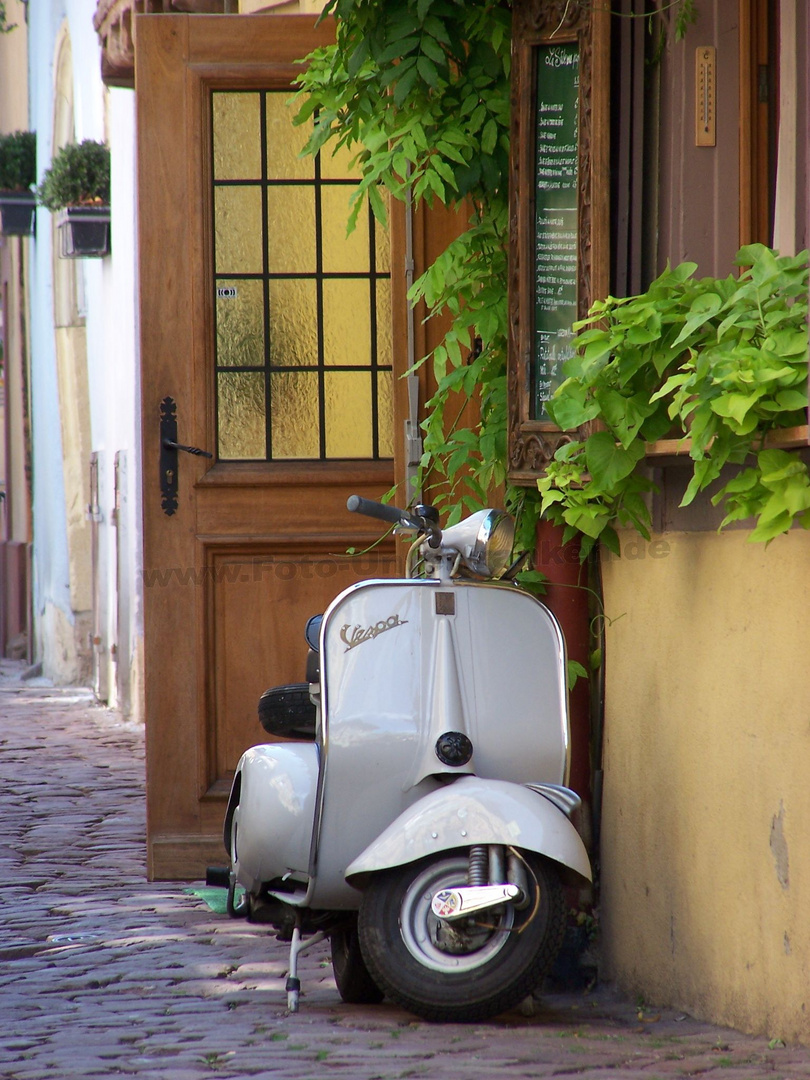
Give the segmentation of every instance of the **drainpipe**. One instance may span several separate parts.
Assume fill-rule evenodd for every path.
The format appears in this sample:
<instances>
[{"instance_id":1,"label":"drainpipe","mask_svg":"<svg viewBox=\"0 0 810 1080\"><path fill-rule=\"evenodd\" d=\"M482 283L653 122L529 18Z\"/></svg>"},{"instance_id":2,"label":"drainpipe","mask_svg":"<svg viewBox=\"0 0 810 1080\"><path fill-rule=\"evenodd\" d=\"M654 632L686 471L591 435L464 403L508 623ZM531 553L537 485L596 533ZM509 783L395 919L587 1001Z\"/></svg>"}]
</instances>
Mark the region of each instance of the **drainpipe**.
<instances>
[{"instance_id":1,"label":"drainpipe","mask_svg":"<svg viewBox=\"0 0 810 1080\"><path fill-rule=\"evenodd\" d=\"M580 563L580 543L578 537L563 544L563 528L542 519L538 524L534 566L547 577L546 592L542 599L559 621L566 643L568 659L578 661L587 671L589 666L591 611L588 562ZM594 851L594 796L591 777L591 693L588 679L580 677L569 695L569 706L571 733L571 752L569 785L583 799L581 829L588 851ZM594 765L598 769L601 763L595 760Z\"/></svg>"},{"instance_id":2,"label":"drainpipe","mask_svg":"<svg viewBox=\"0 0 810 1080\"><path fill-rule=\"evenodd\" d=\"M406 327L407 345L407 374L405 378L408 397L408 414L404 424L405 456L406 506L412 506L422 501L422 492L415 487L415 480L423 449L419 425L419 376L412 371L415 361L415 315L413 303L407 299ZM405 272L406 294L409 294L414 280L414 219L412 191L409 185L405 205Z\"/></svg>"}]
</instances>

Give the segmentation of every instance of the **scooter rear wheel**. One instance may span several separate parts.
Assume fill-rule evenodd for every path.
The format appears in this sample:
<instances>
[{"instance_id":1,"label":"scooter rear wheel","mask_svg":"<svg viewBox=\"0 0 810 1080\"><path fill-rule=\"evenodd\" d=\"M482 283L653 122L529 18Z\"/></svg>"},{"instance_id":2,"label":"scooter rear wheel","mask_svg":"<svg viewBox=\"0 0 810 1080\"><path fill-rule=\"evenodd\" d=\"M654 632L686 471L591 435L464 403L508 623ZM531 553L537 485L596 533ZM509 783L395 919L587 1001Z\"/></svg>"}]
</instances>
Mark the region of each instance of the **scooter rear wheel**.
<instances>
[{"instance_id":1,"label":"scooter rear wheel","mask_svg":"<svg viewBox=\"0 0 810 1080\"><path fill-rule=\"evenodd\" d=\"M514 1007L533 990L550 967L559 950L565 930L565 903L559 876L553 864L530 852L522 853L529 871L530 897L520 911L509 903L462 921L447 924L432 913L431 900L438 890L466 884L468 863L467 852L451 852L387 871L373 878L364 894L359 917L359 936L364 958L375 982L394 1001L423 1018L436 1021L466 1022L486 1019Z\"/></svg>"},{"instance_id":2,"label":"scooter rear wheel","mask_svg":"<svg viewBox=\"0 0 810 1080\"><path fill-rule=\"evenodd\" d=\"M342 1001L349 1004L379 1004L383 999L383 993L374 981L364 961L359 943L356 917L339 929L332 932L330 936L331 956L335 981Z\"/></svg>"}]
</instances>

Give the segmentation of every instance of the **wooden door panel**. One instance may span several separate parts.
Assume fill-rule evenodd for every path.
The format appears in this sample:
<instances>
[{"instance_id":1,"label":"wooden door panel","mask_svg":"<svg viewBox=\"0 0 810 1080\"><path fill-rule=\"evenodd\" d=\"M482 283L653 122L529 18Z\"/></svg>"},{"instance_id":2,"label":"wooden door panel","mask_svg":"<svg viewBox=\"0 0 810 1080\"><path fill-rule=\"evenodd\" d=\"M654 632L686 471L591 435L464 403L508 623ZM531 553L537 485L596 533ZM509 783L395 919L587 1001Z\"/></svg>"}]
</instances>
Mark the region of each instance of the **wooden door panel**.
<instances>
[{"instance_id":1,"label":"wooden door panel","mask_svg":"<svg viewBox=\"0 0 810 1080\"><path fill-rule=\"evenodd\" d=\"M135 19L141 321L145 700L147 731L148 872L152 878L199 879L207 864L224 862L221 833L229 776L245 747L267 739L255 716L258 697L270 685L304 680L303 629L307 616L323 610L340 589L368 573L389 576L394 570L394 542L381 545L377 567L342 559L348 547L363 549L380 537L378 525L345 511L346 498L354 492L376 499L394 483L392 460L322 461L217 461L217 423L212 123L213 95L222 91L287 90L298 69L294 62L332 38L332 26L308 16L141 15ZM160 402L169 395L176 401L177 442L211 451L213 459L178 453L176 511L165 514L160 495Z\"/></svg>"},{"instance_id":2,"label":"wooden door panel","mask_svg":"<svg viewBox=\"0 0 810 1080\"><path fill-rule=\"evenodd\" d=\"M212 688L215 706L211 714L216 722L208 774L208 795L229 790L235 764L246 745L269 740L257 722L257 704L260 694L270 686L304 682L307 650L304 633L306 619L323 611L325 595L331 597L368 576L391 577L395 572L394 559L386 554L351 557L334 554L330 545L310 545L304 553L298 545L281 544L271 546L259 545L236 552L211 552L207 563L211 582L210 621L213 643Z\"/></svg>"}]
</instances>

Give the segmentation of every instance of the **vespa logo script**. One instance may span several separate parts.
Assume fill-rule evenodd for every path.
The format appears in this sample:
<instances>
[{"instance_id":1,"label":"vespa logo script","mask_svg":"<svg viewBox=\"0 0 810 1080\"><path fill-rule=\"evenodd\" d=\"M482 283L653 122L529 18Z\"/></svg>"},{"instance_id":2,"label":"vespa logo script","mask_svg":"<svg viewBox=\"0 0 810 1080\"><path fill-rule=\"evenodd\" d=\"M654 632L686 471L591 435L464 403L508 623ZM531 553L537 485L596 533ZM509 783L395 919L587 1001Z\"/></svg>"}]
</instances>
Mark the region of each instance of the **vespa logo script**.
<instances>
[{"instance_id":1,"label":"vespa logo script","mask_svg":"<svg viewBox=\"0 0 810 1080\"><path fill-rule=\"evenodd\" d=\"M399 615L393 615L368 627L357 625L352 628L349 624L345 624L340 631L340 637L346 645L346 652L370 640L374 639L383 633L399 626L407 624L408 620L400 619Z\"/></svg>"}]
</instances>

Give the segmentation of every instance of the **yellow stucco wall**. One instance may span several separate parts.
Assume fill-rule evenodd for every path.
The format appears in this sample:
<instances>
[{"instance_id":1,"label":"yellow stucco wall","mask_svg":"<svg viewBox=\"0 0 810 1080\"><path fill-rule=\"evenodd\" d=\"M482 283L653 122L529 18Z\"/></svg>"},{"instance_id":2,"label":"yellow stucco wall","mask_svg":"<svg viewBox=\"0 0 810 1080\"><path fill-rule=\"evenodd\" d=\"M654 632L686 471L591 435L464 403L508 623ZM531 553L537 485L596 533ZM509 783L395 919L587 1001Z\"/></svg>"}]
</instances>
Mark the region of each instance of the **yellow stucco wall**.
<instances>
[{"instance_id":1,"label":"yellow stucco wall","mask_svg":"<svg viewBox=\"0 0 810 1080\"><path fill-rule=\"evenodd\" d=\"M606 613L613 622L607 631L601 917L605 974L628 991L740 1029L810 1043L810 827L810 695L807 678L810 637L810 534L796 531L765 547L747 542L746 532L666 534L655 548L624 535L635 558L607 559L603 565Z\"/></svg>"}]
</instances>

